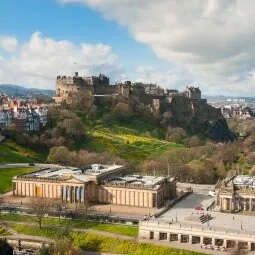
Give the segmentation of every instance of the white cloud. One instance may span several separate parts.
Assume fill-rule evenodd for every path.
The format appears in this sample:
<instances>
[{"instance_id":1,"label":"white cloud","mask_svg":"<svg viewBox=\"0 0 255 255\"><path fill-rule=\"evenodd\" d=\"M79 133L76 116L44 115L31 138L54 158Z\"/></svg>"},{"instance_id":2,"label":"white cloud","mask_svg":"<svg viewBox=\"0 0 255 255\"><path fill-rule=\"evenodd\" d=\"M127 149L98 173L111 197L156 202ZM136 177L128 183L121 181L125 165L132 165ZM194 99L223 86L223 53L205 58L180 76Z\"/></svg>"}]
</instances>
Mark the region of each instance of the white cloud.
<instances>
[{"instance_id":1,"label":"white cloud","mask_svg":"<svg viewBox=\"0 0 255 255\"><path fill-rule=\"evenodd\" d=\"M63 40L56 40L44 37L38 32L34 32L28 42L20 45L19 50L9 58L0 58L0 83L11 83L30 86L28 87L55 88L55 80L57 75L73 75L76 70L82 75L97 75L101 72L112 77L118 76L119 73L123 72L118 60L118 56L114 54L110 46L102 44L84 44L76 45L69 41Z\"/></svg>"},{"instance_id":2,"label":"white cloud","mask_svg":"<svg viewBox=\"0 0 255 255\"><path fill-rule=\"evenodd\" d=\"M208 90L212 90L220 89L219 93L223 93L225 88L230 93L232 86L234 90L238 89L246 93L248 88L252 88L253 81L250 77L249 73L253 71L253 67L255 63L255 28L253 24L255 23L255 17L254 12L255 4L254 0L191 0L187 1L167 0L57 0L62 3L83 3L95 10L100 12L105 18L115 20L120 24L129 28L130 32L137 41L150 45L157 56L170 62L187 68L193 72L197 72L197 77L203 84L210 84Z\"/></svg>"},{"instance_id":3,"label":"white cloud","mask_svg":"<svg viewBox=\"0 0 255 255\"><path fill-rule=\"evenodd\" d=\"M18 43L16 39L16 38L8 36L3 36L1 37L0 35L0 49L4 49L6 51L10 52L14 52L16 49L18 45Z\"/></svg>"}]
</instances>

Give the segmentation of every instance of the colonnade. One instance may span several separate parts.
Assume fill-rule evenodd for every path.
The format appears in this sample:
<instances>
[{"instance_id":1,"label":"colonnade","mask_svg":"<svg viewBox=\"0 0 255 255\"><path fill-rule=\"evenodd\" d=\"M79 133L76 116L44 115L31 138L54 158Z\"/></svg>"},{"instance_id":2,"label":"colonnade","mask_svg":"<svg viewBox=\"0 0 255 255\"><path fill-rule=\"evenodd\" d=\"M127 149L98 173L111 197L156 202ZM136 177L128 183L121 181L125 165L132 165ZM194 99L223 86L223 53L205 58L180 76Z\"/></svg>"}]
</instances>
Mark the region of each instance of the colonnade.
<instances>
[{"instance_id":1,"label":"colonnade","mask_svg":"<svg viewBox=\"0 0 255 255\"><path fill-rule=\"evenodd\" d=\"M254 251L255 249L255 242L245 241L230 240L226 238L219 238L203 236L198 236L190 234L173 233L169 232L150 231L147 236L149 239L167 241L171 241L169 242L175 241L181 243L196 244L205 245L220 246L226 248L233 248L238 247L242 249L246 249L250 251Z\"/></svg>"},{"instance_id":2,"label":"colonnade","mask_svg":"<svg viewBox=\"0 0 255 255\"><path fill-rule=\"evenodd\" d=\"M39 183L41 184L30 182L25 182L21 181L14 184L13 185L13 194L18 196L39 197L51 198L60 199L64 202L75 203L80 203L84 202L85 198L86 191L84 187L78 186L67 185L63 185L59 183Z\"/></svg>"},{"instance_id":3,"label":"colonnade","mask_svg":"<svg viewBox=\"0 0 255 255\"><path fill-rule=\"evenodd\" d=\"M77 203L81 203L84 202L85 196L85 191L84 187L74 186L62 186L61 189L61 197L63 202Z\"/></svg>"},{"instance_id":4,"label":"colonnade","mask_svg":"<svg viewBox=\"0 0 255 255\"><path fill-rule=\"evenodd\" d=\"M237 210L250 211L254 211L254 207L255 197L254 199L249 197L250 198L243 197L235 198L220 197L220 209L224 211L233 211Z\"/></svg>"}]
</instances>

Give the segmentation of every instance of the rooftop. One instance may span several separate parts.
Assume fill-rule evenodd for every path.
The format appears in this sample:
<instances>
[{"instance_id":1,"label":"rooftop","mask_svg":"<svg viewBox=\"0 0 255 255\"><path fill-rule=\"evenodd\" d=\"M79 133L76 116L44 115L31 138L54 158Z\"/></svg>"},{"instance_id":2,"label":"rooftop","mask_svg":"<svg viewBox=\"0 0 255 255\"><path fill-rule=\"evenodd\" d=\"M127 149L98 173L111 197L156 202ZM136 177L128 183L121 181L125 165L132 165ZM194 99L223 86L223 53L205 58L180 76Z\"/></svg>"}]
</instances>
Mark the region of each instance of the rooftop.
<instances>
[{"instance_id":1,"label":"rooftop","mask_svg":"<svg viewBox=\"0 0 255 255\"><path fill-rule=\"evenodd\" d=\"M166 180L169 182L171 182L175 180L174 178L170 177L161 177L151 176L131 175L127 175L120 177L121 176L116 176L111 178L107 180L105 180L104 184L108 185L127 186L139 187L148 188L158 189L159 188L161 183Z\"/></svg>"},{"instance_id":2,"label":"rooftop","mask_svg":"<svg viewBox=\"0 0 255 255\"><path fill-rule=\"evenodd\" d=\"M83 168L65 167L67 168L48 168L37 171L36 171L19 176L17 177L26 178L39 178L46 179L61 180L64 176L68 176L72 175L74 177L79 179L80 180L85 182L89 180L88 176L92 177L90 176L98 177L107 173L115 172L117 170L123 169L123 166L119 165L107 165L97 164L93 164Z\"/></svg>"},{"instance_id":3,"label":"rooftop","mask_svg":"<svg viewBox=\"0 0 255 255\"><path fill-rule=\"evenodd\" d=\"M234 186L242 188L248 187L251 188L255 188L255 176L243 175L238 175L232 179L232 182Z\"/></svg>"}]
</instances>

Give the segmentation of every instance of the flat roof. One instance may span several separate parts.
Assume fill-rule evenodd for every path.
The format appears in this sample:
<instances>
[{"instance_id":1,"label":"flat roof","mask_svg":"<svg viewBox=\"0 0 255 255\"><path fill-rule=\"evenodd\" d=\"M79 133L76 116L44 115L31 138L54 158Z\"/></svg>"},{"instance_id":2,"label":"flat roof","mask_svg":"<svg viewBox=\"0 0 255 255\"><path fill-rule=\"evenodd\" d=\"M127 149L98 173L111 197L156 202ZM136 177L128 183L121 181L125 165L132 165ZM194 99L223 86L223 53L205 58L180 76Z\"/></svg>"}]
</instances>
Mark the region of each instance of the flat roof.
<instances>
[{"instance_id":1,"label":"flat roof","mask_svg":"<svg viewBox=\"0 0 255 255\"><path fill-rule=\"evenodd\" d=\"M47 168L21 175L22 177L33 178L40 178L60 180L65 176L63 175L71 175L83 181L88 181L88 177L91 176L99 176L123 168L123 166L119 165L107 165L97 164L93 164L83 168L68 167L58 168Z\"/></svg>"},{"instance_id":2,"label":"flat roof","mask_svg":"<svg viewBox=\"0 0 255 255\"><path fill-rule=\"evenodd\" d=\"M242 187L253 187L254 189L255 185L255 176L243 175L237 175L237 176L233 178L232 183L235 185L233 186Z\"/></svg>"},{"instance_id":3,"label":"flat roof","mask_svg":"<svg viewBox=\"0 0 255 255\"><path fill-rule=\"evenodd\" d=\"M123 185L128 186L126 185L134 186L138 186L146 188L151 188L158 189L163 181L166 180L169 182L171 182L175 180L175 178L171 177L164 177L160 176L160 177L155 176L151 176L131 175L125 175L123 176L115 176L110 178L106 180L104 184L111 185Z\"/></svg>"}]
</instances>

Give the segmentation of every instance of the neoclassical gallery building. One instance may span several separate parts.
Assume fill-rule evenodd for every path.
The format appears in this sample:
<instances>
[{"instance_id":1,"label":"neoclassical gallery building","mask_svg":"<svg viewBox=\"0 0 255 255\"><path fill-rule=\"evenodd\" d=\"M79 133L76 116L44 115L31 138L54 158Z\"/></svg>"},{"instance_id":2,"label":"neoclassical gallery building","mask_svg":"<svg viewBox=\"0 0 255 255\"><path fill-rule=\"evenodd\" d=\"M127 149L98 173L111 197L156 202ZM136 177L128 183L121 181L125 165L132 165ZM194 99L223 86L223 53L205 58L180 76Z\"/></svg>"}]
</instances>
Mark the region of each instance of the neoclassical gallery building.
<instances>
[{"instance_id":1,"label":"neoclassical gallery building","mask_svg":"<svg viewBox=\"0 0 255 255\"><path fill-rule=\"evenodd\" d=\"M84 201L91 201L101 203L141 207L159 207L163 204L165 200L170 200L176 196L176 179L172 177L142 176L138 175L126 175L124 166L117 165L106 165L95 164L82 168L50 168L38 170L33 172L16 176L13 179L13 193L15 196L34 197L42 197L62 200L63 202L76 203L84 203Z\"/></svg>"},{"instance_id":2,"label":"neoclassical gallery building","mask_svg":"<svg viewBox=\"0 0 255 255\"><path fill-rule=\"evenodd\" d=\"M215 202L216 208L221 211L231 212L240 211L255 211L255 176L243 175L236 175L236 174L232 176L218 182L215 188L216 193Z\"/></svg>"}]
</instances>

